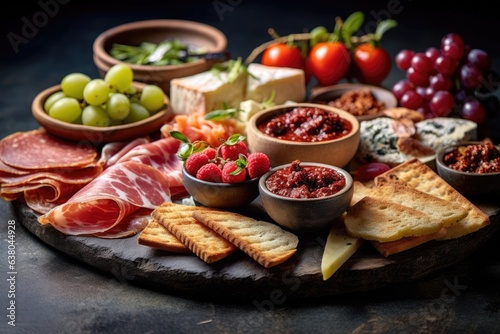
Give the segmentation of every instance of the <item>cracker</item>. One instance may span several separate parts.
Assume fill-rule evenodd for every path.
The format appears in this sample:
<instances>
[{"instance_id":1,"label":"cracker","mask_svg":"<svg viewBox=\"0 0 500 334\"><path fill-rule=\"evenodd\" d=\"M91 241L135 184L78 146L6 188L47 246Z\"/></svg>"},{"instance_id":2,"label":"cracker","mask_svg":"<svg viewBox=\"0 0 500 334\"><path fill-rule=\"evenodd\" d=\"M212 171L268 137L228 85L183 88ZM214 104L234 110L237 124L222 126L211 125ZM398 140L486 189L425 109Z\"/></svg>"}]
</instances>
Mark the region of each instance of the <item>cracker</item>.
<instances>
[{"instance_id":1,"label":"cracker","mask_svg":"<svg viewBox=\"0 0 500 334\"><path fill-rule=\"evenodd\" d=\"M447 235L438 240L455 239L478 230L490 224L490 220L488 216L476 206L452 187L428 166L417 159L413 158L376 177L374 182L377 184L386 178L398 180L399 179L414 187L418 190L459 205L467 211L468 215L447 228Z\"/></svg>"},{"instance_id":2,"label":"cracker","mask_svg":"<svg viewBox=\"0 0 500 334\"><path fill-rule=\"evenodd\" d=\"M197 211L193 212L193 217L209 227L228 240L264 267L269 268L282 263L291 257L297 250L298 238L295 234L291 233L272 223L261 220L257 220L237 213L216 210L214 211Z\"/></svg>"},{"instance_id":3,"label":"cracker","mask_svg":"<svg viewBox=\"0 0 500 334\"><path fill-rule=\"evenodd\" d=\"M352 236L362 238L366 240L375 240L381 242L395 241L404 237L410 237L423 235L436 232L444 226L442 220L418 210L388 200L384 200L369 196L365 196L354 205L345 215L344 220L347 232Z\"/></svg>"},{"instance_id":4,"label":"cracker","mask_svg":"<svg viewBox=\"0 0 500 334\"><path fill-rule=\"evenodd\" d=\"M236 251L237 247L194 218L192 214L197 211L209 211L213 209L202 207L178 204L169 202L166 202L159 206L152 212L152 216L164 227L200 258L207 263L212 263L220 260L228 256Z\"/></svg>"},{"instance_id":5,"label":"cracker","mask_svg":"<svg viewBox=\"0 0 500 334\"><path fill-rule=\"evenodd\" d=\"M447 227L466 217L468 213L468 211L458 204L453 202L448 201L430 194L420 191L404 182L405 181L386 179L380 179L375 188L371 191L370 196L378 198L389 199L394 202L399 204L404 205L423 212L438 218L442 219L444 226Z\"/></svg>"},{"instance_id":6,"label":"cracker","mask_svg":"<svg viewBox=\"0 0 500 334\"><path fill-rule=\"evenodd\" d=\"M137 242L139 244L166 251L178 253L192 253L191 250L170 232L161 225L156 219L152 218L148 224L141 232L138 237Z\"/></svg>"}]
</instances>

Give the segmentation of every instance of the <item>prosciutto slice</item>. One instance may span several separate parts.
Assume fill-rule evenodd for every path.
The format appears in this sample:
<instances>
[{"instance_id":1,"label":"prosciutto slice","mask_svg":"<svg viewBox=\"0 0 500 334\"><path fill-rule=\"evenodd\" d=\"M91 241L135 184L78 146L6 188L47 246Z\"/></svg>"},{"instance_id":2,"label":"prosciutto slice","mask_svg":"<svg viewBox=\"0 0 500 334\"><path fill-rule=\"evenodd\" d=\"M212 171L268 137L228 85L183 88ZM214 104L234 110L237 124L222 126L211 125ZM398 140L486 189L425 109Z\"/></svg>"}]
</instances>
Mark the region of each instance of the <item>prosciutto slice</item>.
<instances>
[{"instance_id":1,"label":"prosciutto slice","mask_svg":"<svg viewBox=\"0 0 500 334\"><path fill-rule=\"evenodd\" d=\"M104 166L105 169L117 164L127 161L136 161L153 167L163 173L169 180L171 195L173 198L183 196L187 193L182 181L182 161L177 157L176 153L180 146L180 141L171 137L167 137L155 141L144 143L140 145L128 145L107 160Z\"/></svg>"},{"instance_id":2,"label":"prosciutto slice","mask_svg":"<svg viewBox=\"0 0 500 334\"><path fill-rule=\"evenodd\" d=\"M95 234L107 234L111 237L118 237L137 233L132 230L118 229L119 234L109 232L123 222L133 214L140 210L142 218L165 201L171 201L170 194L170 184L169 179L164 173L149 165L134 161L126 161L107 168L96 178L80 190L65 203L54 208L47 213L39 217L38 221L42 224L50 224L63 233L70 235Z\"/></svg>"}]
</instances>

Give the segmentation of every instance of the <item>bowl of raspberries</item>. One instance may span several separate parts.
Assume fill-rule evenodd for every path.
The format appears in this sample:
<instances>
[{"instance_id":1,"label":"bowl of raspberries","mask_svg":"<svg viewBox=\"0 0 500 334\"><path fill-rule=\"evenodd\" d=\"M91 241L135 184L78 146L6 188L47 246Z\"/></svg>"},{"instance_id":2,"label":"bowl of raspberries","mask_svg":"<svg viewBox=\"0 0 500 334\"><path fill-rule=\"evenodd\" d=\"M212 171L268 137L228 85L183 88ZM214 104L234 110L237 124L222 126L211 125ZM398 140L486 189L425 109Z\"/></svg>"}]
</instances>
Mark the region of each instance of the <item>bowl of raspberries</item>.
<instances>
[{"instance_id":1,"label":"bowl of raspberries","mask_svg":"<svg viewBox=\"0 0 500 334\"><path fill-rule=\"evenodd\" d=\"M181 133L173 133L172 135L183 142L177 154L183 161L182 180L186 190L196 203L207 207L220 208L236 208L244 206L256 199L259 194L258 184L260 177L270 170L270 160L263 152L249 152L246 141L246 137L240 134L234 134L224 141L217 148L203 142L189 143Z\"/></svg>"}]
</instances>

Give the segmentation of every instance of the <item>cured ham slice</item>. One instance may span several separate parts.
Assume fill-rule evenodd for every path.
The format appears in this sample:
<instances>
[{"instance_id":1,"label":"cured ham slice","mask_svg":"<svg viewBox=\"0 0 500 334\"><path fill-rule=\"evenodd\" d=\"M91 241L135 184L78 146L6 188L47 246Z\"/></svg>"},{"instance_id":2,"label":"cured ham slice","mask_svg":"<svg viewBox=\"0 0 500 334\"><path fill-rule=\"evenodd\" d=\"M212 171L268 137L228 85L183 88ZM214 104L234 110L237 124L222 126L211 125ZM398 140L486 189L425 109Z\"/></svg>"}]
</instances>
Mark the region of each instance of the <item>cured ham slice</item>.
<instances>
[{"instance_id":1,"label":"cured ham slice","mask_svg":"<svg viewBox=\"0 0 500 334\"><path fill-rule=\"evenodd\" d=\"M124 236L136 233L133 230L118 228L119 224L123 222L130 226L130 216L140 210L139 221L145 221L141 217L166 201L171 201L169 179L165 174L153 167L136 161L126 161L112 166L103 171L99 176L80 190L65 203L54 208L47 213L39 217L38 221L42 224L50 224L59 231L69 235L108 234L112 237ZM120 234L108 233L115 228Z\"/></svg>"},{"instance_id":2,"label":"cured ham slice","mask_svg":"<svg viewBox=\"0 0 500 334\"><path fill-rule=\"evenodd\" d=\"M111 157L106 163L104 167L105 168L127 161L136 161L151 166L165 174L169 180L171 195L173 198L187 194L182 181L182 167L183 162L176 155L178 148L179 150L180 143L176 138L168 137L139 145L128 145Z\"/></svg>"}]
</instances>

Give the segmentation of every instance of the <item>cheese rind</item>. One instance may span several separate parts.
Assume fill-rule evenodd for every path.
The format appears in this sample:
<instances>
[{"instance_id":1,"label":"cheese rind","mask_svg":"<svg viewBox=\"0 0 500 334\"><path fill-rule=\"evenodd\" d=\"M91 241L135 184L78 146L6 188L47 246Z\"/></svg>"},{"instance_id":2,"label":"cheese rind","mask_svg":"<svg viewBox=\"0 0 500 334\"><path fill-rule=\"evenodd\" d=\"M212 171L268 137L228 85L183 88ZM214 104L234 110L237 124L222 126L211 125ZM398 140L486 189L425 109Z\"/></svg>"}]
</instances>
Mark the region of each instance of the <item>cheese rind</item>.
<instances>
[{"instance_id":1,"label":"cheese rind","mask_svg":"<svg viewBox=\"0 0 500 334\"><path fill-rule=\"evenodd\" d=\"M348 235L343 225L335 225L330 230L324 250L321 263L321 269L323 277L323 280L327 280L360 248L364 241L364 239L353 237Z\"/></svg>"},{"instance_id":2,"label":"cheese rind","mask_svg":"<svg viewBox=\"0 0 500 334\"><path fill-rule=\"evenodd\" d=\"M171 81L170 96L171 107L174 113L179 114L191 114L195 113L206 114L210 111L224 109L225 106L236 108L239 107L239 103L244 99L247 79L247 75L240 75L232 82L228 82L227 73L220 73L220 76L216 76L211 71L208 71L197 74L181 78L176 78Z\"/></svg>"},{"instance_id":3,"label":"cheese rind","mask_svg":"<svg viewBox=\"0 0 500 334\"><path fill-rule=\"evenodd\" d=\"M226 107L233 108L239 108L241 102L252 100L258 103L263 103L271 98L274 105L283 104L287 101L301 102L305 101L306 95L305 75L303 70L291 68L274 67L253 63L248 65L247 72L240 74L235 81L228 82L228 73L222 71L217 75L210 71L171 80L170 87L170 101L172 111L176 114L188 114L199 113L203 115L215 110L220 110Z\"/></svg>"},{"instance_id":4,"label":"cheese rind","mask_svg":"<svg viewBox=\"0 0 500 334\"><path fill-rule=\"evenodd\" d=\"M248 71L250 74L248 77L246 93L246 99L253 100L259 102L263 102L269 99L274 95L273 102L277 105L282 104L289 100L297 102L303 102L306 97L305 75L303 70L293 68L279 67L273 67L255 63L248 64Z\"/></svg>"}]
</instances>

